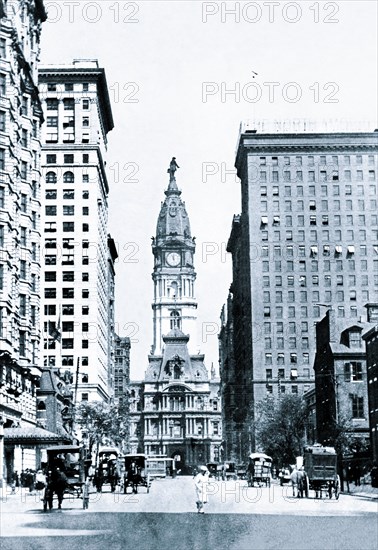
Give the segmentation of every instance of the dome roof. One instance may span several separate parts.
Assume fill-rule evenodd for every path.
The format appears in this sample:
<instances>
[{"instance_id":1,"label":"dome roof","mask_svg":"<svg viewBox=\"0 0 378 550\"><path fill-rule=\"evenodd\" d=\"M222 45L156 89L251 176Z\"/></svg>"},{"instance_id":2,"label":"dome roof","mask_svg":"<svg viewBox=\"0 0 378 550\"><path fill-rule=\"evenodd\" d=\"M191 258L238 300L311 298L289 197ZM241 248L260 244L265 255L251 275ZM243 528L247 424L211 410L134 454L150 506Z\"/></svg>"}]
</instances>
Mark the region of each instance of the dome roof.
<instances>
[{"instance_id":1,"label":"dome roof","mask_svg":"<svg viewBox=\"0 0 378 550\"><path fill-rule=\"evenodd\" d=\"M187 239L191 238L190 224L188 216L186 211L185 204L180 198L181 192L178 188L175 178L171 178L168 188L165 192L166 198L162 204L157 224L156 235L158 239L160 238L173 237Z\"/></svg>"}]
</instances>

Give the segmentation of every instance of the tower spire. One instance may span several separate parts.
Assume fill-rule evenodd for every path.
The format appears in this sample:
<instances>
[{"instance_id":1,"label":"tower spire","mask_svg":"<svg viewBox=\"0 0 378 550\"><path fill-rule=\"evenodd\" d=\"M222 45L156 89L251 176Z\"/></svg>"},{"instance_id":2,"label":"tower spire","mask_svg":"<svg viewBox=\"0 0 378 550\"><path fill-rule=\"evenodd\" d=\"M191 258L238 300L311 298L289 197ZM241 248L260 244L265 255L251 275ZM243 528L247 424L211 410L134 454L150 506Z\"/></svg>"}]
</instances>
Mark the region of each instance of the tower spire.
<instances>
[{"instance_id":1,"label":"tower spire","mask_svg":"<svg viewBox=\"0 0 378 550\"><path fill-rule=\"evenodd\" d=\"M161 206L156 229L156 235L152 242L152 250L154 257L154 270L152 276L154 283L154 301L152 305L153 313L154 335L153 351L162 354L163 344L163 336L167 334L174 328L181 330L190 336L191 347L196 348L196 313L197 305L194 287L196 276L194 265L195 242L191 235L189 219L184 203L181 199L181 192L177 186L175 173L179 167L174 156L168 168L169 180L168 188L164 192L166 197Z\"/></svg>"}]
</instances>

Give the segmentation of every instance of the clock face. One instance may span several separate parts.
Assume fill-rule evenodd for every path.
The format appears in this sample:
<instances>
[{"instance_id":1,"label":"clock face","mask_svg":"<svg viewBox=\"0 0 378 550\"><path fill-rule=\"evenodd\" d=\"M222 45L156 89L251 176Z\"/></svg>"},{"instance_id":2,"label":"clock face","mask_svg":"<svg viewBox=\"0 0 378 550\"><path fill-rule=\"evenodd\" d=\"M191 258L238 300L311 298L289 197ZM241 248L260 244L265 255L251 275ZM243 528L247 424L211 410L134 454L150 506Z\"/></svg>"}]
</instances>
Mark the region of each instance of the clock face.
<instances>
[{"instance_id":1,"label":"clock face","mask_svg":"<svg viewBox=\"0 0 378 550\"><path fill-rule=\"evenodd\" d=\"M180 262L180 256L179 254L175 252L168 253L166 259L168 264L173 267L178 266Z\"/></svg>"}]
</instances>

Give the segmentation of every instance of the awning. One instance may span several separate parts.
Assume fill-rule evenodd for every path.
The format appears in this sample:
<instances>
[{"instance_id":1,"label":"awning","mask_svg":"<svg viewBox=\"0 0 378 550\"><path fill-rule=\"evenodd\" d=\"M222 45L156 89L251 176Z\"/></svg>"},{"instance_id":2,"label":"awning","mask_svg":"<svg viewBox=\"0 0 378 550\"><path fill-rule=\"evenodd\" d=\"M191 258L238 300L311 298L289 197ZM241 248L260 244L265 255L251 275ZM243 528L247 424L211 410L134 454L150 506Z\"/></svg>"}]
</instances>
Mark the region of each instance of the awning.
<instances>
[{"instance_id":1,"label":"awning","mask_svg":"<svg viewBox=\"0 0 378 550\"><path fill-rule=\"evenodd\" d=\"M342 247L341 245L337 245L335 248L336 253L341 254L342 252Z\"/></svg>"},{"instance_id":2,"label":"awning","mask_svg":"<svg viewBox=\"0 0 378 550\"><path fill-rule=\"evenodd\" d=\"M262 216L261 219L261 224L265 225L268 224L268 217L264 216Z\"/></svg>"},{"instance_id":3,"label":"awning","mask_svg":"<svg viewBox=\"0 0 378 550\"><path fill-rule=\"evenodd\" d=\"M4 443L27 444L41 444L50 443L48 444L70 442L70 438L66 435L53 433L38 427L29 426L27 427L18 427L4 428Z\"/></svg>"},{"instance_id":4,"label":"awning","mask_svg":"<svg viewBox=\"0 0 378 550\"><path fill-rule=\"evenodd\" d=\"M349 245L351 246L348 246L347 250L349 254L354 254L355 252L355 247L353 245Z\"/></svg>"}]
</instances>

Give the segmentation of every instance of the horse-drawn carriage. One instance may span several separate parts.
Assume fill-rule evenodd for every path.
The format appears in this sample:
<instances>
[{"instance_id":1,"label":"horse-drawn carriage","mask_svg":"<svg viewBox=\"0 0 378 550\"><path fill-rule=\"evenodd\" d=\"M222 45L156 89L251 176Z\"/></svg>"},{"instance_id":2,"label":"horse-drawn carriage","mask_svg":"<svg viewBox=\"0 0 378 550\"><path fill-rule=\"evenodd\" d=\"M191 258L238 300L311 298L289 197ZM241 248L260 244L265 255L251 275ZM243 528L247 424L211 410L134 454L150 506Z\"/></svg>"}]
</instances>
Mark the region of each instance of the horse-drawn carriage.
<instances>
[{"instance_id":1,"label":"horse-drawn carriage","mask_svg":"<svg viewBox=\"0 0 378 550\"><path fill-rule=\"evenodd\" d=\"M124 493L127 494L127 489L130 485L134 494L138 493L138 486L146 487L148 493L150 489L151 481L151 477L147 465L147 456L144 454L128 454L123 456L122 458L124 466L123 489Z\"/></svg>"},{"instance_id":2,"label":"horse-drawn carriage","mask_svg":"<svg viewBox=\"0 0 378 550\"><path fill-rule=\"evenodd\" d=\"M119 460L118 462L119 453L118 449L114 447L102 447L98 454L98 468L97 468L94 481L98 491L101 492L103 484L110 484L112 493L114 492L118 483L119 483L121 478Z\"/></svg>"},{"instance_id":3,"label":"horse-drawn carriage","mask_svg":"<svg viewBox=\"0 0 378 550\"><path fill-rule=\"evenodd\" d=\"M311 489L315 491L315 498L321 498L323 490L331 499L333 494L338 500L340 492L340 478L337 472L337 456L334 447L324 447L320 445L306 446L304 452L303 466L305 473L305 484L304 491L307 498Z\"/></svg>"},{"instance_id":4,"label":"horse-drawn carriage","mask_svg":"<svg viewBox=\"0 0 378 550\"><path fill-rule=\"evenodd\" d=\"M46 485L43 496L43 504L44 510L47 510L48 504L51 509L54 493L58 496L59 507L66 491L81 499L83 495L83 487L85 483L87 468L89 461L86 460L86 451L83 447L70 445L48 447L45 451L47 456L46 462L44 465L44 469L46 476Z\"/></svg>"},{"instance_id":5,"label":"horse-drawn carriage","mask_svg":"<svg viewBox=\"0 0 378 550\"><path fill-rule=\"evenodd\" d=\"M249 463L247 469L247 481L249 487L253 487L256 482L259 486L263 483L270 488L271 480L272 458L267 455L263 453L252 453L249 457Z\"/></svg>"}]
</instances>

